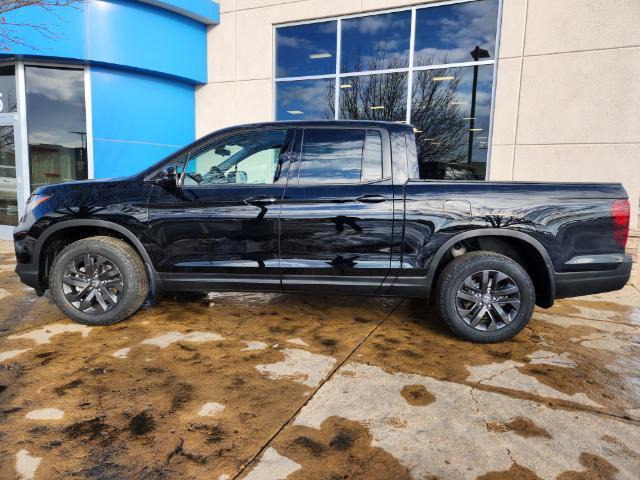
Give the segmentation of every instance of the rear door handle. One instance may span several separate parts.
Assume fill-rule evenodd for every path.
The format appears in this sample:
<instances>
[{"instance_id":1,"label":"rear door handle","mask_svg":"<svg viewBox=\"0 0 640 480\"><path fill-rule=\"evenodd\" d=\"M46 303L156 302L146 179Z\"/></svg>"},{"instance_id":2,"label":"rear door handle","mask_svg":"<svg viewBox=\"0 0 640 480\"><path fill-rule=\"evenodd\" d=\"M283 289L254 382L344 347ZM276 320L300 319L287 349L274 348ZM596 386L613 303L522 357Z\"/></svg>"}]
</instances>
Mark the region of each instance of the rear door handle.
<instances>
[{"instance_id":1,"label":"rear door handle","mask_svg":"<svg viewBox=\"0 0 640 480\"><path fill-rule=\"evenodd\" d=\"M363 195L356 198L356 201L363 203L379 203L383 202L387 200L387 197L386 197L382 195Z\"/></svg>"},{"instance_id":2,"label":"rear door handle","mask_svg":"<svg viewBox=\"0 0 640 480\"><path fill-rule=\"evenodd\" d=\"M262 196L251 197L244 200L246 204L257 206L264 206L276 203L277 202L277 198L271 196L261 195Z\"/></svg>"}]
</instances>

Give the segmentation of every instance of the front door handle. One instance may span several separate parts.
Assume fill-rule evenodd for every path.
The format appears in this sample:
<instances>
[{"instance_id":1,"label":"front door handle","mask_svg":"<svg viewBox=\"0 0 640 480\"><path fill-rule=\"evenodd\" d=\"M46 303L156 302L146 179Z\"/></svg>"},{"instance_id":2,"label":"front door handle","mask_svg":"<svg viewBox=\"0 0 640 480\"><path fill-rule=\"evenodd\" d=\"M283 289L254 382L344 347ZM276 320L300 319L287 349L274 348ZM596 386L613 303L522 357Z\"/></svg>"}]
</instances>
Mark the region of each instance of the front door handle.
<instances>
[{"instance_id":1,"label":"front door handle","mask_svg":"<svg viewBox=\"0 0 640 480\"><path fill-rule=\"evenodd\" d=\"M382 195L363 195L356 198L356 201L363 203L379 203L383 202L387 200L387 197L386 197Z\"/></svg>"},{"instance_id":2,"label":"front door handle","mask_svg":"<svg viewBox=\"0 0 640 480\"><path fill-rule=\"evenodd\" d=\"M250 205L257 206L264 206L276 203L277 202L277 198L271 196L261 195L262 196L251 197L244 200L245 203Z\"/></svg>"}]
</instances>

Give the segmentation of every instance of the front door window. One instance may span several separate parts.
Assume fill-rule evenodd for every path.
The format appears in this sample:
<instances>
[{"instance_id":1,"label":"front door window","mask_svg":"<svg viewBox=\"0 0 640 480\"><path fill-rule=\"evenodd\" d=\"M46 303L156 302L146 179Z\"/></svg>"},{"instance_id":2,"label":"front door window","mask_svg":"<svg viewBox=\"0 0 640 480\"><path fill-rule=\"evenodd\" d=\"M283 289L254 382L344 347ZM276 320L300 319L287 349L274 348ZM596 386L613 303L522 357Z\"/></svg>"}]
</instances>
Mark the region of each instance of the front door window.
<instances>
[{"instance_id":1,"label":"front door window","mask_svg":"<svg viewBox=\"0 0 640 480\"><path fill-rule=\"evenodd\" d=\"M276 130L258 131L231 136L208 145L193 155L188 161L182 179L184 186L202 186L240 184L267 185L276 183L281 176L281 154L284 150L286 130Z\"/></svg>"}]
</instances>

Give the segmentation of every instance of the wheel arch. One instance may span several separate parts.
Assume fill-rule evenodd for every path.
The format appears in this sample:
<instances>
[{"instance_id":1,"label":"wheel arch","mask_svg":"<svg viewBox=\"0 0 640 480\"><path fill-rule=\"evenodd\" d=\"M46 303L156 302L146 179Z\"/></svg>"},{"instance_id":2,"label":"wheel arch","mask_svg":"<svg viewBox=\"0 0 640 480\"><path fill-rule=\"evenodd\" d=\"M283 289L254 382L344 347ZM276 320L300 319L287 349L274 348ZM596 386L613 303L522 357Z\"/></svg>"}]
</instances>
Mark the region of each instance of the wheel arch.
<instances>
[{"instance_id":1,"label":"wheel arch","mask_svg":"<svg viewBox=\"0 0 640 480\"><path fill-rule=\"evenodd\" d=\"M491 228L489 229L473 230L460 233L447 240L435 253L427 271L427 284L432 290L437 280L437 275L441 269L447 262L443 263L447 257L447 254L453 246L464 241L494 238L507 240L521 242L527 245L537 253L538 258L538 262L542 262L545 275L539 275L544 278L533 279L536 287L536 301L539 306L547 308L552 306L555 298L555 279L553 266L549 254L540 242L528 234L519 231ZM539 284L542 279L544 280L544 284Z\"/></svg>"},{"instance_id":2,"label":"wheel arch","mask_svg":"<svg viewBox=\"0 0 640 480\"><path fill-rule=\"evenodd\" d=\"M130 244L141 257L146 268L152 293L158 290L157 277L148 253L136 235L125 227L116 223L110 221L93 219L76 219L62 221L46 229L38 239L34 249L33 262L40 267L38 269L41 279L42 285L48 285L47 273L50 269L51 265L46 265L48 255L47 251L51 246L51 242L56 236L65 231L78 230L84 228L90 229L85 236L84 232L73 236L74 240L105 234L118 238L120 238Z\"/></svg>"}]
</instances>

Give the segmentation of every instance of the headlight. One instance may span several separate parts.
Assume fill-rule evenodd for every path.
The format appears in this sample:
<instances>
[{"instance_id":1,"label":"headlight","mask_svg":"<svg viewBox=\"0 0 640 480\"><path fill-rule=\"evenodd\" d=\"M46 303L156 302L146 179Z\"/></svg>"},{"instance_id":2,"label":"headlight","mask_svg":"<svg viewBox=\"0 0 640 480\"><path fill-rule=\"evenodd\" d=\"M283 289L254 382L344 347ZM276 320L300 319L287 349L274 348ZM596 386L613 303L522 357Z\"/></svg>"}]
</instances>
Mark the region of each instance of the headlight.
<instances>
[{"instance_id":1,"label":"headlight","mask_svg":"<svg viewBox=\"0 0 640 480\"><path fill-rule=\"evenodd\" d=\"M51 196L49 195L38 195L32 194L29 198L26 205L26 210L25 214L31 213L32 212L34 208L48 200Z\"/></svg>"}]
</instances>

